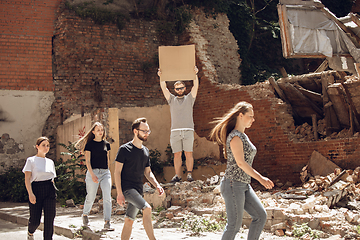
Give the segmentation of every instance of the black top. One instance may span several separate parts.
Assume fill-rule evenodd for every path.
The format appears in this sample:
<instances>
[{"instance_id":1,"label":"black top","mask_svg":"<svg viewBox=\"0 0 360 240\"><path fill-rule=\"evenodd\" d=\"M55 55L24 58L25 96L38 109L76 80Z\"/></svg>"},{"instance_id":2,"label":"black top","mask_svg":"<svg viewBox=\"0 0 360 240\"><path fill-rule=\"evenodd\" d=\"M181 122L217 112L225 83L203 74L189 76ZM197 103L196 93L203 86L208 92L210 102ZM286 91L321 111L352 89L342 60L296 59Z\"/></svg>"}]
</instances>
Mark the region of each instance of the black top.
<instances>
[{"instance_id":1,"label":"black top","mask_svg":"<svg viewBox=\"0 0 360 240\"><path fill-rule=\"evenodd\" d=\"M107 153L110 149L110 143L104 140L103 140L99 142L92 140L87 143L84 150L86 151L90 151L90 161L92 169L108 169L108 160Z\"/></svg>"},{"instance_id":2,"label":"black top","mask_svg":"<svg viewBox=\"0 0 360 240\"><path fill-rule=\"evenodd\" d=\"M147 147L144 146L140 149L134 146L132 142L127 143L122 145L119 149L115 160L123 164L121 175L121 186L123 192L130 189L134 189L138 191L142 196L143 192L143 183L144 171L146 167L150 167L149 151Z\"/></svg>"}]
</instances>

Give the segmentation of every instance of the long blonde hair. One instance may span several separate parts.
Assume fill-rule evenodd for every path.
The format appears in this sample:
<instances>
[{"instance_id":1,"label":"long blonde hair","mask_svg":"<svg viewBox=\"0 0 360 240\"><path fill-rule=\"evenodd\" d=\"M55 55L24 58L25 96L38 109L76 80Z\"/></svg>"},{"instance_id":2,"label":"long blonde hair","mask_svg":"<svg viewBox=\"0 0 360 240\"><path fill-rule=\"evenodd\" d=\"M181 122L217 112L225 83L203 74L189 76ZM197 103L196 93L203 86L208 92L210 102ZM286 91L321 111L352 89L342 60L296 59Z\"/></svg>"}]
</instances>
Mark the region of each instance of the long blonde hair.
<instances>
[{"instance_id":1,"label":"long blonde hair","mask_svg":"<svg viewBox=\"0 0 360 240\"><path fill-rule=\"evenodd\" d=\"M83 150L88 142L89 142L95 138L95 134L94 136L93 132L96 126L100 126L103 127L104 131L102 138L103 141L106 137L106 133L105 128L103 124L99 122L95 122L87 133L75 143L75 147L77 148L79 147Z\"/></svg>"},{"instance_id":2,"label":"long blonde hair","mask_svg":"<svg viewBox=\"0 0 360 240\"><path fill-rule=\"evenodd\" d=\"M226 146L226 139L228 135L235 127L237 119L237 116L241 113L245 114L247 112L254 107L250 103L243 101L242 101L238 103L231 109L222 117L218 118L214 121L211 123L216 123L215 127L211 130L210 135L209 134L210 139L216 141L219 145L223 145L224 155L225 159L227 159Z\"/></svg>"}]
</instances>

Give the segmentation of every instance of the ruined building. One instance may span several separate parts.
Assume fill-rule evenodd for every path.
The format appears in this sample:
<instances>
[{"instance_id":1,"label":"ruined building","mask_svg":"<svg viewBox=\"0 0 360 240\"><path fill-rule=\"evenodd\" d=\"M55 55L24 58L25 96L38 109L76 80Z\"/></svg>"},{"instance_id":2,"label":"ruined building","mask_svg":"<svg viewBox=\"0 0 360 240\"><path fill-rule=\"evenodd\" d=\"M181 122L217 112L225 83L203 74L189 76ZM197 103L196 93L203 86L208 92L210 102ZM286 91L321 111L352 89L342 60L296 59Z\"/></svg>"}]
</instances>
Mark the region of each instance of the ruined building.
<instances>
[{"instance_id":1,"label":"ruined building","mask_svg":"<svg viewBox=\"0 0 360 240\"><path fill-rule=\"evenodd\" d=\"M109 120L119 127L108 129L109 136L113 141L112 149L116 152L118 146L128 139L128 127L133 118L146 116L153 131L148 144L149 149L158 149L164 157L168 142L170 123L170 114L160 89L156 63L157 49L161 42L156 32L156 21L148 21L141 19L129 19L121 31L115 24L97 25L90 19L82 19L73 12L64 7L64 2L60 0L31 1L1 1L0 8L4 10L0 18L1 41L0 62L1 74L0 89L0 173L12 166L23 166L26 158L34 153L33 145L37 137L44 134L52 139L52 151L50 158L55 158L60 128L81 116ZM194 10L192 23L182 36L174 40L176 44L196 44L196 60L199 71L200 86L194 109L194 115L196 138L194 154L195 158L202 158L208 156L221 160L221 148L207 139L214 118L221 116L236 103L243 100L253 103L256 121L247 133L258 149L258 153L253 166L263 174L275 180L299 183L301 170L308 162L311 155L315 150L344 169L355 169L360 153L359 147L360 139L355 136L341 138L300 141L295 132L294 109L290 103L280 98L270 81L249 86L239 85L241 57L237 54L237 43L228 28L229 21L225 15L220 14L215 18L209 18L200 10ZM334 81L343 76L339 72L323 72L318 75L318 79L333 75ZM69 141L74 141L84 128L71 130ZM84 127L91 123L85 122Z\"/></svg>"}]
</instances>

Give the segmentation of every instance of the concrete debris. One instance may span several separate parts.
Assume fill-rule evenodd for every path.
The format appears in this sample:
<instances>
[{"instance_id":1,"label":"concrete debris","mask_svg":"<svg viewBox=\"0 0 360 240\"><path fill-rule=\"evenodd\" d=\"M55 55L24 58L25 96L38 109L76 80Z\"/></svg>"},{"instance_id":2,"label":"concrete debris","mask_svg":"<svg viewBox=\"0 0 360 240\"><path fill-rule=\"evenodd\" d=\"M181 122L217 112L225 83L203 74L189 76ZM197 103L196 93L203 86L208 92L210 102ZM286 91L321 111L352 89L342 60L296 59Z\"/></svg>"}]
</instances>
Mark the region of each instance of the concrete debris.
<instances>
[{"instance_id":1,"label":"concrete debris","mask_svg":"<svg viewBox=\"0 0 360 240\"><path fill-rule=\"evenodd\" d=\"M65 203L67 207L75 207L75 203L74 203L73 199L69 199L68 201L67 199Z\"/></svg>"},{"instance_id":2,"label":"concrete debris","mask_svg":"<svg viewBox=\"0 0 360 240\"><path fill-rule=\"evenodd\" d=\"M360 239L360 236L356 229L360 222L360 175L360 166L353 170L346 170L336 169L331 173L325 176L310 176L308 180L298 187L289 186L290 183L282 184L278 179L276 188L270 191L264 190L256 181L252 184L258 196L264 205L268 216L264 231L275 236L294 237L294 229L305 224L310 230L315 231L320 238L333 239ZM191 182L183 182L172 184L163 184L166 196L159 196L155 189L150 190L144 194L145 197L150 196L147 200L153 207L153 214L156 221L154 228L181 227L184 222L200 217L224 224L226 223L226 211L224 201L219 190L220 176L214 176L204 181L198 180ZM120 207L113 201L113 214L124 214L127 207ZM253 219L245 212L243 219L243 228L247 229ZM94 205L93 209L100 209L100 200ZM299 239L314 239L305 234Z\"/></svg>"}]
</instances>

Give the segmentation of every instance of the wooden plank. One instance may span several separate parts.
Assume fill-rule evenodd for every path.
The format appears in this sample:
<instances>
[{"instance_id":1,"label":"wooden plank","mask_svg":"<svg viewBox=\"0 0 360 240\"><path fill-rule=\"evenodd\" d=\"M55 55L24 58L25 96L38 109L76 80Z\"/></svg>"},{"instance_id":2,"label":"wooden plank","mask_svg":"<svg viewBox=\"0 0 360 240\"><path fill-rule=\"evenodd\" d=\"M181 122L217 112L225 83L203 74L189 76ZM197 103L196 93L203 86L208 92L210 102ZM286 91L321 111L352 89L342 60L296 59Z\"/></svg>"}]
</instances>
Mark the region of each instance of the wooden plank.
<instances>
[{"instance_id":1,"label":"wooden plank","mask_svg":"<svg viewBox=\"0 0 360 240\"><path fill-rule=\"evenodd\" d=\"M301 1L303 0L280 0L280 4L289 5L296 5L309 6L324 7L324 6L321 2L317 1L316 2L312 0L308 1L310 0Z\"/></svg>"},{"instance_id":2,"label":"wooden plank","mask_svg":"<svg viewBox=\"0 0 360 240\"><path fill-rule=\"evenodd\" d=\"M283 77L288 77L288 75L284 67L282 67L281 66L280 71Z\"/></svg>"},{"instance_id":3,"label":"wooden plank","mask_svg":"<svg viewBox=\"0 0 360 240\"><path fill-rule=\"evenodd\" d=\"M315 114L320 118L324 117L323 116L323 112L318 107L314 106L315 104L313 103L290 83L278 83L279 87L284 91L284 93L292 106L298 114L300 117L307 118L311 118L311 114Z\"/></svg>"},{"instance_id":4,"label":"wooden plank","mask_svg":"<svg viewBox=\"0 0 360 240\"><path fill-rule=\"evenodd\" d=\"M340 129L340 124L334 109L332 103L329 98L327 91L327 87L329 84L329 82L333 84L334 78L329 76L332 76L327 73L322 73L321 75L322 91L323 101L324 111L326 126L326 135L328 136L334 131L336 131Z\"/></svg>"},{"instance_id":5,"label":"wooden plank","mask_svg":"<svg viewBox=\"0 0 360 240\"><path fill-rule=\"evenodd\" d=\"M328 61L326 58L315 71L315 73L321 72L325 71L328 67L329 66Z\"/></svg>"},{"instance_id":6,"label":"wooden plank","mask_svg":"<svg viewBox=\"0 0 360 240\"><path fill-rule=\"evenodd\" d=\"M360 115L358 110L360 109L360 95L358 94L360 90L360 82L355 82L353 83L349 82L346 82L342 83L343 88L345 91L348 101L353 112L358 123L360 123ZM357 94L352 94L352 93L354 89ZM358 103L359 106L357 107L356 103Z\"/></svg>"},{"instance_id":7,"label":"wooden plank","mask_svg":"<svg viewBox=\"0 0 360 240\"><path fill-rule=\"evenodd\" d=\"M301 93L307 97L312 101L318 104L321 104L322 106L323 101L322 97L320 93L315 92L305 89L297 83L294 84L294 85Z\"/></svg>"},{"instance_id":8,"label":"wooden plank","mask_svg":"<svg viewBox=\"0 0 360 240\"><path fill-rule=\"evenodd\" d=\"M352 13L348 14L350 15L350 19L359 27L360 27L360 21L356 14Z\"/></svg>"},{"instance_id":9,"label":"wooden plank","mask_svg":"<svg viewBox=\"0 0 360 240\"><path fill-rule=\"evenodd\" d=\"M291 54L292 51L291 46L291 40L289 32L288 21L286 13L286 6L282 4L278 4L277 7L279 18L280 31L280 35L282 40L282 44L283 54L284 58L289 58Z\"/></svg>"},{"instance_id":10,"label":"wooden plank","mask_svg":"<svg viewBox=\"0 0 360 240\"><path fill-rule=\"evenodd\" d=\"M333 104L335 112L340 123L343 127L350 127L350 124L349 107L346 101L344 92L343 92L341 83L336 83L329 86L327 91L330 99Z\"/></svg>"},{"instance_id":11,"label":"wooden plank","mask_svg":"<svg viewBox=\"0 0 360 240\"><path fill-rule=\"evenodd\" d=\"M360 77L360 63L354 63L356 72L357 73L357 77Z\"/></svg>"},{"instance_id":12,"label":"wooden plank","mask_svg":"<svg viewBox=\"0 0 360 240\"><path fill-rule=\"evenodd\" d=\"M274 77L270 77L269 80L269 81L271 85L275 90L276 92L280 97L283 101L289 104L290 104L290 103L283 92L278 85L275 80Z\"/></svg>"},{"instance_id":13,"label":"wooden plank","mask_svg":"<svg viewBox=\"0 0 360 240\"><path fill-rule=\"evenodd\" d=\"M317 119L315 114L313 114L312 117L312 123L314 135L314 139L317 141L319 139L317 129Z\"/></svg>"},{"instance_id":14,"label":"wooden plank","mask_svg":"<svg viewBox=\"0 0 360 240\"><path fill-rule=\"evenodd\" d=\"M295 76L293 76L285 78L281 78L276 82L281 83L285 82L292 83L297 83L304 88L311 91L316 92L322 92L322 77L326 75L326 78L332 77L333 79L333 75L337 72L332 70L333 71L329 71L317 73L312 73Z\"/></svg>"}]
</instances>

